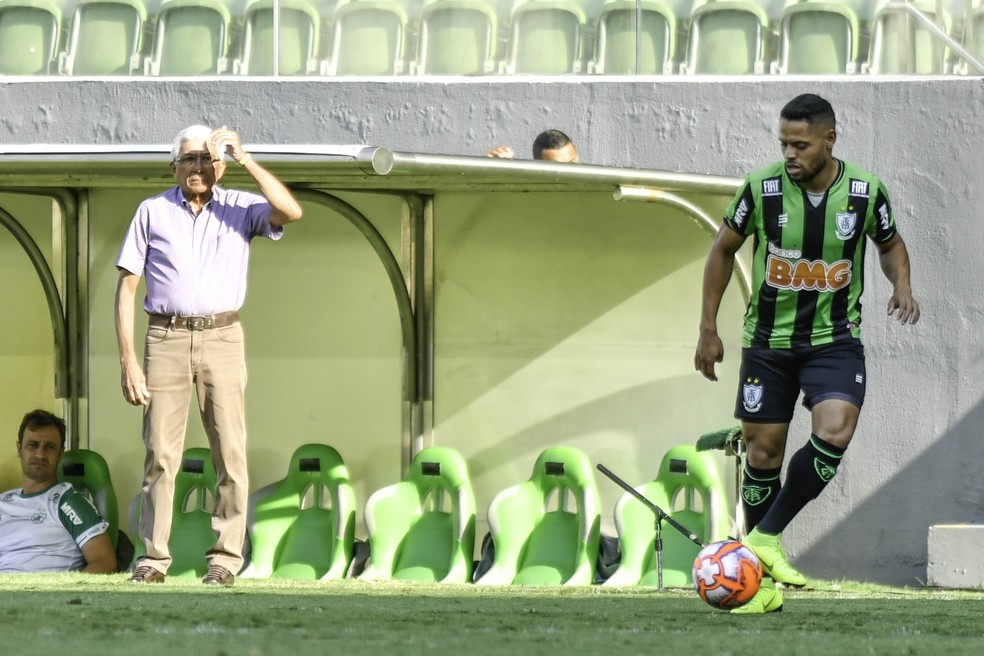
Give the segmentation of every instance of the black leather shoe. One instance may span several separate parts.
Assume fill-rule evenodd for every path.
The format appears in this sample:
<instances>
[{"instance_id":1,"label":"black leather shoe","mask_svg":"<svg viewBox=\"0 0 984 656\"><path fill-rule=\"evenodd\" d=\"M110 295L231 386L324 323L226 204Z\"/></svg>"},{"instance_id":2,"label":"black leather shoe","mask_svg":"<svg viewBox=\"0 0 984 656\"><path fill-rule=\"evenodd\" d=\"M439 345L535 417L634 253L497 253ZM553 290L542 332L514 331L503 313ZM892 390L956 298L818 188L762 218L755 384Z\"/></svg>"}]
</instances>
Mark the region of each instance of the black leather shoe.
<instances>
[{"instance_id":1,"label":"black leather shoe","mask_svg":"<svg viewBox=\"0 0 984 656\"><path fill-rule=\"evenodd\" d=\"M235 577L233 573L225 567L218 565L210 565L205 575L202 580L203 584L208 585L219 585L229 587L234 585Z\"/></svg>"},{"instance_id":2,"label":"black leather shoe","mask_svg":"<svg viewBox=\"0 0 984 656\"><path fill-rule=\"evenodd\" d=\"M136 568L129 580L130 583L163 583L165 580L165 574L150 566L143 565Z\"/></svg>"}]
</instances>

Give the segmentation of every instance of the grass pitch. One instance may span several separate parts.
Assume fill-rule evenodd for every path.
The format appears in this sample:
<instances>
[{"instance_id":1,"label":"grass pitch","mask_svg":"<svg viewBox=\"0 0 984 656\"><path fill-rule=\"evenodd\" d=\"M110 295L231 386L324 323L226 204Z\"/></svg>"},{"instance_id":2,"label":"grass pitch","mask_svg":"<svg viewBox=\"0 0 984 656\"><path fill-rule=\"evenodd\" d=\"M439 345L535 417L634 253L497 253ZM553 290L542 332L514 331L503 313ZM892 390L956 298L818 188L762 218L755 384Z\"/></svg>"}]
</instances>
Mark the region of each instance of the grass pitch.
<instances>
[{"instance_id":1,"label":"grass pitch","mask_svg":"<svg viewBox=\"0 0 984 656\"><path fill-rule=\"evenodd\" d=\"M170 578L164 585L140 586L127 583L127 575L0 575L0 656L93 656L270 655L321 654L469 656L491 654L544 654L570 656L593 653L686 655L690 656L767 653L833 656L841 654L984 654L984 592L900 589L848 583L826 583L813 590L787 591L784 612L760 616L733 616L709 608L689 590L656 591L650 588L545 588L415 584L350 580L327 583L239 579L231 589L206 588L196 580Z\"/></svg>"}]
</instances>

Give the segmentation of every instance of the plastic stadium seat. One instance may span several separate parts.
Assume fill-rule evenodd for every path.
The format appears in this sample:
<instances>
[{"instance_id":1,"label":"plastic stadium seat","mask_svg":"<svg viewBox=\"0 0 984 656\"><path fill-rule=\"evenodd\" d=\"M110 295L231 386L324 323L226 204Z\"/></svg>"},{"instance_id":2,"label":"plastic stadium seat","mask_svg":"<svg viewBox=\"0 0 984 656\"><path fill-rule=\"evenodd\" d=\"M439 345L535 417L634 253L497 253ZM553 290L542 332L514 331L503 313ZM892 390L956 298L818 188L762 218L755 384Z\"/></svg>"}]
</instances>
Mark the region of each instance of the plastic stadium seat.
<instances>
[{"instance_id":1,"label":"plastic stadium seat","mask_svg":"<svg viewBox=\"0 0 984 656\"><path fill-rule=\"evenodd\" d=\"M331 53L322 68L322 74L331 76L358 75L366 76L393 75L403 73L405 66L405 42L408 22L407 13L401 4L392 0L341 0L336 8Z\"/></svg>"},{"instance_id":2,"label":"plastic stadium seat","mask_svg":"<svg viewBox=\"0 0 984 656\"><path fill-rule=\"evenodd\" d=\"M214 504L216 485L216 477L209 448L196 447L184 450L181 468L175 478L172 528L168 544L172 561L167 573L168 577L202 577L206 570L206 552L215 544L216 536L211 526L212 508ZM130 522L134 535L139 535L139 525L141 498L139 494L130 505ZM135 557L146 554L142 541L136 540Z\"/></svg>"},{"instance_id":3,"label":"plastic stadium seat","mask_svg":"<svg viewBox=\"0 0 984 656\"><path fill-rule=\"evenodd\" d=\"M143 3L137 0L80 0L73 13L66 50L59 59L59 69L62 74L73 75L127 75L140 68L140 51L147 12Z\"/></svg>"},{"instance_id":4,"label":"plastic stadium seat","mask_svg":"<svg viewBox=\"0 0 984 656\"><path fill-rule=\"evenodd\" d=\"M860 26L857 16L851 8L841 3L818 0L794 0L785 6L781 19L779 61L773 66L773 72L781 74L834 74L855 72L859 53Z\"/></svg>"},{"instance_id":5,"label":"plastic stadium seat","mask_svg":"<svg viewBox=\"0 0 984 656\"><path fill-rule=\"evenodd\" d=\"M874 74L912 74L927 75L944 73L950 52L931 33L903 10L887 7L888 0L882 0L872 22L868 61L862 68L863 72ZM952 18L946 10L937 20L936 4L933 0L914 2L915 7L926 16L936 21L947 34L952 32Z\"/></svg>"},{"instance_id":6,"label":"plastic stadium seat","mask_svg":"<svg viewBox=\"0 0 984 656\"><path fill-rule=\"evenodd\" d=\"M405 580L450 583L466 583L472 574L475 537L475 501L465 460L457 451L444 447L430 447L421 451L413 458L406 480L377 491L370 496L364 514L370 545L370 561L359 578Z\"/></svg>"},{"instance_id":7,"label":"plastic stadium seat","mask_svg":"<svg viewBox=\"0 0 984 656\"><path fill-rule=\"evenodd\" d=\"M681 72L693 74L747 75L764 73L768 28L768 17L760 4L738 0L710 0L694 8L691 17L687 61Z\"/></svg>"},{"instance_id":8,"label":"plastic stadium seat","mask_svg":"<svg viewBox=\"0 0 984 656\"><path fill-rule=\"evenodd\" d=\"M676 45L677 21L672 8L655 0L639 0L640 38L639 60L637 65L636 31L637 11L635 0L605 0L598 21L597 53L589 72L604 74L670 74L673 70Z\"/></svg>"},{"instance_id":9,"label":"plastic stadium seat","mask_svg":"<svg viewBox=\"0 0 984 656\"><path fill-rule=\"evenodd\" d=\"M304 579L342 579L345 575L353 554L356 503L347 468L338 452L330 446L318 444L306 444L297 448L291 458L286 477L253 493L250 497L248 523L252 543L251 562L243 572L243 577L262 577Z\"/></svg>"},{"instance_id":10,"label":"plastic stadium seat","mask_svg":"<svg viewBox=\"0 0 984 656\"><path fill-rule=\"evenodd\" d=\"M301 75L318 72L317 56L320 44L321 16L314 6L302 0L280 0L278 59L278 75ZM273 75L274 21L274 0L253 0L246 6L243 22L242 56L234 65L235 73L245 75Z\"/></svg>"},{"instance_id":11,"label":"plastic stadium seat","mask_svg":"<svg viewBox=\"0 0 984 656\"><path fill-rule=\"evenodd\" d=\"M586 25L586 15L578 3L567 0L518 0L511 14L512 25L505 72L509 74L526 74L545 75L568 74L580 72L581 68L583 31Z\"/></svg>"},{"instance_id":12,"label":"plastic stadium seat","mask_svg":"<svg viewBox=\"0 0 984 656\"><path fill-rule=\"evenodd\" d=\"M414 73L429 75L481 75L495 72L498 37L498 18L492 7L482 0L427 0L422 9L420 18L418 55Z\"/></svg>"},{"instance_id":13,"label":"plastic stadium seat","mask_svg":"<svg viewBox=\"0 0 984 656\"><path fill-rule=\"evenodd\" d=\"M690 445L673 447L664 455L655 480L636 489L675 520L696 534L705 543L727 538L730 526L725 488L713 455L709 452L700 452ZM619 566L603 585L616 586L641 585L655 587L658 583L657 559L654 548L656 518L650 509L627 492L618 501L615 508L615 521L621 545L621 560ZM663 585L667 587L692 587L692 565L700 547L663 520L661 527L663 551Z\"/></svg>"},{"instance_id":14,"label":"plastic stadium seat","mask_svg":"<svg viewBox=\"0 0 984 656\"><path fill-rule=\"evenodd\" d=\"M59 44L61 10L58 5L48 0L0 0L0 75L44 75L49 73L57 55Z\"/></svg>"},{"instance_id":15,"label":"plastic stadium seat","mask_svg":"<svg viewBox=\"0 0 984 656\"><path fill-rule=\"evenodd\" d=\"M108 466L104 458L95 451L83 449L65 450L60 462L58 480L72 483L76 490L86 494L109 525L108 533L114 547L118 545L119 529L119 514L116 495L112 482Z\"/></svg>"},{"instance_id":16,"label":"plastic stadium seat","mask_svg":"<svg viewBox=\"0 0 984 656\"><path fill-rule=\"evenodd\" d=\"M531 478L496 495L489 507L488 516L495 551L493 564L475 583L484 585L590 585L593 580L599 545L600 525L600 500L591 463L583 452L571 447L553 447L544 451L536 461Z\"/></svg>"},{"instance_id":17,"label":"plastic stadium seat","mask_svg":"<svg viewBox=\"0 0 984 656\"><path fill-rule=\"evenodd\" d=\"M177 76L215 75L226 71L231 19L229 8L219 0L164 0L159 9L151 56L144 62L146 75Z\"/></svg>"},{"instance_id":18,"label":"plastic stadium seat","mask_svg":"<svg viewBox=\"0 0 984 656\"><path fill-rule=\"evenodd\" d=\"M971 11L965 16L964 23L964 38L963 45L966 50L980 62L984 62L984 6L979 6ZM970 69L963 61L957 64L957 72L963 74L967 74Z\"/></svg>"}]
</instances>

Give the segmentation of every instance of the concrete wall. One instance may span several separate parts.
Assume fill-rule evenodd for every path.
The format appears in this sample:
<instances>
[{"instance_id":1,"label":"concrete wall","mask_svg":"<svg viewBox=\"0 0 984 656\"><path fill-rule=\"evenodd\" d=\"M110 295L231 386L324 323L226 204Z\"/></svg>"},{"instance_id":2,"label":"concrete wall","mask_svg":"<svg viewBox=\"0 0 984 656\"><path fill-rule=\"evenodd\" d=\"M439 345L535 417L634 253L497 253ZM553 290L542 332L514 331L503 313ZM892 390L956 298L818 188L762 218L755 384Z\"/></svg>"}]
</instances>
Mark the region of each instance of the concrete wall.
<instances>
[{"instance_id":1,"label":"concrete wall","mask_svg":"<svg viewBox=\"0 0 984 656\"><path fill-rule=\"evenodd\" d=\"M923 307L924 318L916 327L901 327L884 316L890 287L869 258L865 339L869 360L869 394L854 445L830 488L789 527L785 541L796 562L813 576L914 584L925 578L927 527L935 523L984 520L984 444L979 433L984 417L984 382L978 374L984 355L977 329L984 313L980 245L984 240L981 217L984 140L980 108L984 106L984 80L977 78L721 79L571 80L329 81L15 81L0 85L0 143L166 143L184 125L201 121L240 128L247 143L362 143L409 151L479 155L492 145L510 143L522 152L543 127L563 128L577 141L583 161L618 166L737 175L777 158L776 128L778 109L792 96L809 90L829 98L838 112L840 138L834 153L878 172L887 183L912 258L914 290ZM810 432L802 413L791 430L791 445L798 446ZM685 332L695 333L697 315L676 317ZM729 397L734 382L728 378L716 386L726 388ZM706 411L695 402L692 413Z\"/></svg>"}]
</instances>

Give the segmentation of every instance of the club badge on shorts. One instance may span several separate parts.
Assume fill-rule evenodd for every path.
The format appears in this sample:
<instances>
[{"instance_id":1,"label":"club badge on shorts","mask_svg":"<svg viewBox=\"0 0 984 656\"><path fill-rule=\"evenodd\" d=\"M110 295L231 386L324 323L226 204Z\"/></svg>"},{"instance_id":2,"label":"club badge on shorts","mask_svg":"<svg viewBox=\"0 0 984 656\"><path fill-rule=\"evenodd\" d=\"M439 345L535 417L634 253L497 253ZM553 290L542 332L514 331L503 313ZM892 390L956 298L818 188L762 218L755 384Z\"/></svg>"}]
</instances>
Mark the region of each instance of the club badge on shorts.
<instances>
[{"instance_id":1,"label":"club badge on shorts","mask_svg":"<svg viewBox=\"0 0 984 656\"><path fill-rule=\"evenodd\" d=\"M750 413L757 413L761 408L762 404L763 388L760 383L760 379L750 377L745 380L743 385L742 394L744 409Z\"/></svg>"}]
</instances>

